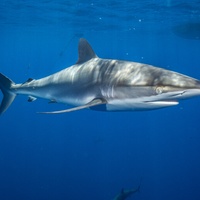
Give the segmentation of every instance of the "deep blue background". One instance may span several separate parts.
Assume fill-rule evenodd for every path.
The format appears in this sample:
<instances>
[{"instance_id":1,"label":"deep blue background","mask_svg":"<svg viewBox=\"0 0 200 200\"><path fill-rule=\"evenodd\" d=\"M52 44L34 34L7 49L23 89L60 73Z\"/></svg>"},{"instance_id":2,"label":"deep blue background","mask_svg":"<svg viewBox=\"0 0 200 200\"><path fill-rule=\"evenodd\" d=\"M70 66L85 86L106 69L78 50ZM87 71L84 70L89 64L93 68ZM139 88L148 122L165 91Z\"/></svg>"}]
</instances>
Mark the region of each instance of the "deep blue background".
<instances>
[{"instance_id":1,"label":"deep blue background","mask_svg":"<svg viewBox=\"0 0 200 200\"><path fill-rule=\"evenodd\" d=\"M177 106L160 110L144 112L120 112L110 113L87 110L52 116L35 114L39 111L66 109L65 105L48 104L48 101L40 99L29 104L26 96L18 96L6 113L0 118L0 200L7 200L77 200L81 199L98 200L110 200L124 188L135 188L141 183L141 191L131 199L151 200L182 200L187 199L200 200L200 124L199 119L200 111L199 98L183 101ZM29 77L37 79L58 71L73 64L77 61L77 47L79 38L83 37L88 40L99 57L121 59L147 63L183 73L200 79L200 40L193 37L195 30L188 30L181 35L174 32L172 27L187 23L200 22L200 5L198 1L158 1L31 1L1 0L0 5L0 71L17 83L26 81Z\"/></svg>"}]
</instances>

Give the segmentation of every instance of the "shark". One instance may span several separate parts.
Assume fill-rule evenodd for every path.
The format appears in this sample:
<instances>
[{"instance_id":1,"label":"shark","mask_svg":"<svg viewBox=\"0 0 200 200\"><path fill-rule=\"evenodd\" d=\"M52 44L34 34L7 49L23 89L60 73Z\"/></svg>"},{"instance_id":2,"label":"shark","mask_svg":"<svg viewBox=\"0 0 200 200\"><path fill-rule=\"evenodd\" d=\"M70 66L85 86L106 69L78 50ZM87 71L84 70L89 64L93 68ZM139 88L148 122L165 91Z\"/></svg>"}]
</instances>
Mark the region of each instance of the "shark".
<instances>
[{"instance_id":1,"label":"shark","mask_svg":"<svg viewBox=\"0 0 200 200\"><path fill-rule=\"evenodd\" d=\"M126 199L135 193L140 191L140 185L138 188L134 189L126 190L122 189L121 192L112 200L125 200Z\"/></svg>"},{"instance_id":2,"label":"shark","mask_svg":"<svg viewBox=\"0 0 200 200\"><path fill-rule=\"evenodd\" d=\"M29 102L35 101L38 98L43 98L49 100L50 103L63 103L72 106L62 110L48 111L38 112L45 114L55 114L71 112L87 108L98 111L131 111L150 110L177 105L181 99L185 99L200 95L200 80L172 71L147 64L123 60L107 59L103 59L98 57L86 39L80 38L78 46L78 59L75 64L51 75L38 79L29 78L26 82L16 84L16 83L0 72L0 88L2 92L2 100L0 106L0 114L3 114L7 110L14 100L17 95L27 95Z\"/></svg>"}]
</instances>

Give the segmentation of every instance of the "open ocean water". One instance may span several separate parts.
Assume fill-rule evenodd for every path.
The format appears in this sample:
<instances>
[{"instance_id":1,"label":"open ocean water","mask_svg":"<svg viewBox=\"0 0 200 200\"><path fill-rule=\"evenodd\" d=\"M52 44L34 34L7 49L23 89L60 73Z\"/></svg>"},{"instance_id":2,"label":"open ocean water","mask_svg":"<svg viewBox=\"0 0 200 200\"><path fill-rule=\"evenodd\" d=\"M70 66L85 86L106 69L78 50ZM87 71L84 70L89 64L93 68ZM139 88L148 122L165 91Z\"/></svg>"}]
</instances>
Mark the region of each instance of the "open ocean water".
<instances>
[{"instance_id":1,"label":"open ocean water","mask_svg":"<svg viewBox=\"0 0 200 200\"><path fill-rule=\"evenodd\" d=\"M140 184L140 191L129 198L137 200L200 200L200 97L184 101L177 106L153 111L139 112L99 112L88 110L84 110L58 115L40 115L35 112L65 109L68 107L62 104L48 104L47 100L39 99L31 103L27 102L27 97L20 94L6 112L0 117L0 200L111 200L124 189L137 188ZM0 71L17 83L25 82L29 78L37 79L61 70L72 65L77 61L78 55L77 49L79 38L83 37L87 39L99 57L126 60L145 63L175 71L200 79L200 0L194 0L129 0L125 1L115 0L105 1L47 0L0 0Z\"/></svg>"}]
</instances>

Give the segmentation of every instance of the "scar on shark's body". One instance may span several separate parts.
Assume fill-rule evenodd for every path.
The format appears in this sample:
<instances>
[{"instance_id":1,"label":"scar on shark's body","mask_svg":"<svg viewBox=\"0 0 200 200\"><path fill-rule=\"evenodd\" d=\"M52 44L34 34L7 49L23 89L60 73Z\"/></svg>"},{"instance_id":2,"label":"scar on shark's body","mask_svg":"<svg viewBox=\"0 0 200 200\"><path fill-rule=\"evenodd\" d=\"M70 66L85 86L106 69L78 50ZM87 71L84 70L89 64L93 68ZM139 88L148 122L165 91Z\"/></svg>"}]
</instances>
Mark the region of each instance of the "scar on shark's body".
<instances>
[{"instance_id":1,"label":"scar on shark's body","mask_svg":"<svg viewBox=\"0 0 200 200\"><path fill-rule=\"evenodd\" d=\"M97 56L90 45L85 39L81 38L79 42L78 51L79 56L77 63L63 70L51 75L37 80L30 78L24 83L17 84L0 72L0 88L3 94L3 98L0 107L0 114L4 113L15 99L16 95L23 94L28 96L28 101L30 102L40 98L48 99L52 103L62 103L74 106L73 107L65 110L49 112L40 112L43 113L50 114L65 113L87 108L99 111L122 111L151 110L176 105L178 104L179 100L188 98L200 95L200 81L191 77L178 73L149 65L141 63L127 61L108 59L102 59Z\"/></svg>"}]
</instances>

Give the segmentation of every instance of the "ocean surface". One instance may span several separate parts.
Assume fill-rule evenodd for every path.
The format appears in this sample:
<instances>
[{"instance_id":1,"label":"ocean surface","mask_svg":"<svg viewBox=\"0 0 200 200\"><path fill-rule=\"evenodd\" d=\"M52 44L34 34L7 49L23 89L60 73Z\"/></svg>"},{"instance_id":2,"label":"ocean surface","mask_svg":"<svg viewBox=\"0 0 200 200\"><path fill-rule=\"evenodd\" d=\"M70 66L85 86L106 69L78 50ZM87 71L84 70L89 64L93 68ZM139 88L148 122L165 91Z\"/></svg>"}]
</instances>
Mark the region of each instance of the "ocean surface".
<instances>
[{"instance_id":1,"label":"ocean surface","mask_svg":"<svg viewBox=\"0 0 200 200\"><path fill-rule=\"evenodd\" d=\"M133 112L102 112L92 111L87 109L59 115L45 115L37 114L38 111L48 111L65 109L69 106L62 104L49 104L47 100L39 99L33 102L27 102L28 96L19 95L8 109L0 118L0 200L111 200L124 189L134 189L140 185L140 192L134 194L128 199L143 200L200 200L200 97L182 101L176 106L153 111ZM38 79L73 65L78 60L78 53L77 49L79 38L83 37L87 39L99 57L126 60L145 63L175 71L200 79L200 0L122 0L96 0L92 1L64 0L0 0L0 72L4 74L17 83L23 83L29 78ZM0 94L0 100L4 95Z\"/></svg>"}]
</instances>

